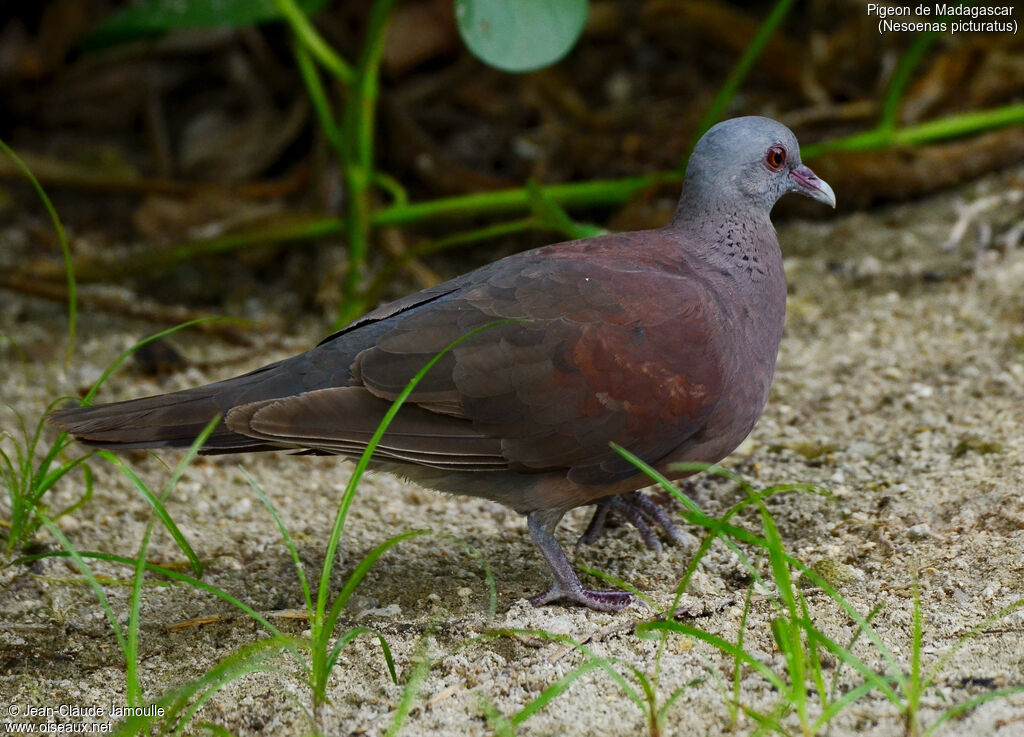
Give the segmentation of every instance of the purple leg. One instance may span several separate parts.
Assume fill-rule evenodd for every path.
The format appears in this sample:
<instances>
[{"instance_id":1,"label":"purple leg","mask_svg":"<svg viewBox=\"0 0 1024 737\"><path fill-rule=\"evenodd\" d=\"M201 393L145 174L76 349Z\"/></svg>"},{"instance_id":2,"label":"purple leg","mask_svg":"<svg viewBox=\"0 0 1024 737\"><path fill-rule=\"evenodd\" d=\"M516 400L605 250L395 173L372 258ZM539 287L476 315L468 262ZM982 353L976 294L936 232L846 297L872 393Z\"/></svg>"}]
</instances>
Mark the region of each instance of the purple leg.
<instances>
[{"instance_id":1,"label":"purple leg","mask_svg":"<svg viewBox=\"0 0 1024 737\"><path fill-rule=\"evenodd\" d=\"M614 511L625 517L639 532L647 547L660 552L662 546L652 528L660 527L671 541L684 545L691 543L691 538L679 530L664 511L647 497L639 492L635 491L602 499L595 503L596 508L593 516L586 530L578 540L577 547L590 544L599 538L604 532L606 519L610 511Z\"/></svg>"},{"instance_id":2,"label":"purple leg","mask_svg":"<svg viewBox=\"0 0 1024 737\"><path fill-rule=\"evenodd\" d=\"M584 588L570 562L554 536L555 529L564 513L556 510L538 510L528 514L528 527L532 539L539 549L550 567L554 580L550 589L545 593L529 599L532 605L539 606L558 601L576 604L600 611L616 612L627 606L631 598L629 593L622 591L597 591Z\"/></svg>"}]
</instances>

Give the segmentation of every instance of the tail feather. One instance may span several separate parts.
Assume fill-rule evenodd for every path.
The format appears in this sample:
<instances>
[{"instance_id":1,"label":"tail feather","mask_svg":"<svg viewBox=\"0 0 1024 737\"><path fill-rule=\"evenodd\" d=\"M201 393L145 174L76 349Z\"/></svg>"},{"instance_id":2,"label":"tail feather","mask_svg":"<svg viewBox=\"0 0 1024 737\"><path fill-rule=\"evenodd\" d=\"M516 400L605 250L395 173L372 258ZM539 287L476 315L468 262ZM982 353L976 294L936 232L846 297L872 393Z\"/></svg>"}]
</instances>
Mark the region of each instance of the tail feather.
<instances>
[{"instance_id":1,"label":"tail feather","mask_svg":"<svg viewBox=\"0 0 1024 737\"><path fill-rule=\"evenodd\" d=\"M283 361L235 378L191 389L160 395L100 405L59 409L47 416L49 422L87 445L100 448L121 449L171 447L188 447L215 416L223 417L232 407L253 401L297 394L303 390L296 378L281 368ZM276 447L264 440L253 438L234 432L221 422L204 442L202 451L208 453L241 452L272 449Z\"/></svg>"},{"instance_id":2,"label":"tail feather","mask_svg":"<svg viewBox=\"0 0 1024 737\"><path fill-rule=\"evenodd\" d=\"M184 396L169 394L95 406L62 409L49 414L49 422L84 443L96 447L121 449L189 446L213 418L223 414L214 396ZM226 444L241 446L259 443L219 426L207 439L203 449L220 447Z\"/></svg>"}]
</instances>

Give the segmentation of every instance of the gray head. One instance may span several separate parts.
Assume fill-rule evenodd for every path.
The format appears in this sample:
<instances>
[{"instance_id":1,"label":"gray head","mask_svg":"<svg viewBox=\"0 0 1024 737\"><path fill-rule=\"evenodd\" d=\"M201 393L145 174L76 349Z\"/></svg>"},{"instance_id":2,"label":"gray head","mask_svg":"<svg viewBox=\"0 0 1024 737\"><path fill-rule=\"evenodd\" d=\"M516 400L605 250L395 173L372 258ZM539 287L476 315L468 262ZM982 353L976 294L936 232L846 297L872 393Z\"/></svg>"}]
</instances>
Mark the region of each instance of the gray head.
<instances>
[{"instance_id":1,"label":"gray head","mask_svg":"<svg viewBox=\"0 0 1024 737\"><path fill-rule=\"evenodd\" d=\"M835 196L830 186L801 163L799 145L793 133L785 126L771 119L757 116L749 116L726 120L715 125L699 140L688 163L680 211L692 208L699 203L701 210L751 208L754 214L766 216L779 198L787 192L796 192L835 207Z\"/></svg>"}]
</instances>

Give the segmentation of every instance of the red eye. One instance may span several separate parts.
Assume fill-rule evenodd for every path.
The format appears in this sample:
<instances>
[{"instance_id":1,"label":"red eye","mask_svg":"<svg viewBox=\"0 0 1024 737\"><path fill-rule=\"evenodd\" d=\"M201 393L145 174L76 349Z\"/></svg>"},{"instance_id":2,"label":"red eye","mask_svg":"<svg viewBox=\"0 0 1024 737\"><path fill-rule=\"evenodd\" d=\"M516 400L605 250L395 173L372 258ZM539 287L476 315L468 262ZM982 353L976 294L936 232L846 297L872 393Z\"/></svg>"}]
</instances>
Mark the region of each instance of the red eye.
<instances>
[{"instance_id":1,"label":"red eye","mask_svg":"<svg viewBox=\"0 0 1024 737\"><path fill-rule=\"evenodd\" d=\"M776 145L769 148L765 157L765 162L768 167L773 170L779 170L786 162L786 152L783 147Z\"/></svg>"}]
</instances>

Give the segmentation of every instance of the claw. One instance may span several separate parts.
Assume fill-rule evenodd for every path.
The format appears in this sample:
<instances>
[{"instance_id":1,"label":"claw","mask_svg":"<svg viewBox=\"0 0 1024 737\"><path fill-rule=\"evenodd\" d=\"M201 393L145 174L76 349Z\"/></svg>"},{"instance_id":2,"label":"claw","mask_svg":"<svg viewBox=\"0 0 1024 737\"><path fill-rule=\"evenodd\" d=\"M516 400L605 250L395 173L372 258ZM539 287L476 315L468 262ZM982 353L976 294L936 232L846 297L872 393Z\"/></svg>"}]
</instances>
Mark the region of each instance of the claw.
<instances>
[{"instance_id":1,"label":"claw","mask_svg":"<svg viewBox=\"0 0 1024 737\"><path fill-rule=\"evenodd\" d=\"M600 591L582 588L565 590L556 582L548 591L529 600L533 606L540 606L555 602L575 604L599 611L618 612L627 606L631 600L631 596L628 592L612 590Z\"/></svg>"},{"instance_id":2,"label":"claw","mask_svg":"<svg viewBox=\"0 0 1024 737\"><path fill-rule=\"evenodd\" d=\"M599 538L603 533L606 519L612 506L603 499L596 503L594 512L586 530L578 539L575 545L577 551L582 546L591 544Z\"/></svg>"},{"instance_id":3,"label":"claw","mask_svg":"<svg viewBox=\"0 0 1024 737\"><path fill-rule=\"evenodd\" d=\"M680 531L664 511L647 497L639 492L634 491L619 495L604 498L595 503L596 508L593 516L586 530L577 541L577 548L595 541L604 533L607 516L610 511L618 512L637 529L647 547L660 553L662 546L652 528L660 527L671 541L681 545L689 545L692 541L692 537Z\"/></svg>"},{"instance_id":4,"label":"claw","mask_svg":"<svg viewBox=\"0 0 1024 737\"><path fill-rule=\"evenodd\" d=\"M527 518L531 537L545 558L552 572L553 582L548 591L530 599L531 605L540 606L555 602L575 604L599 611L618 612L631 602L631 594L623 591L597 591L584 588L567 557L558 544L553 534L564 512L556 510L537 510L529 514Z\"/></svg>"}]
</instances>

